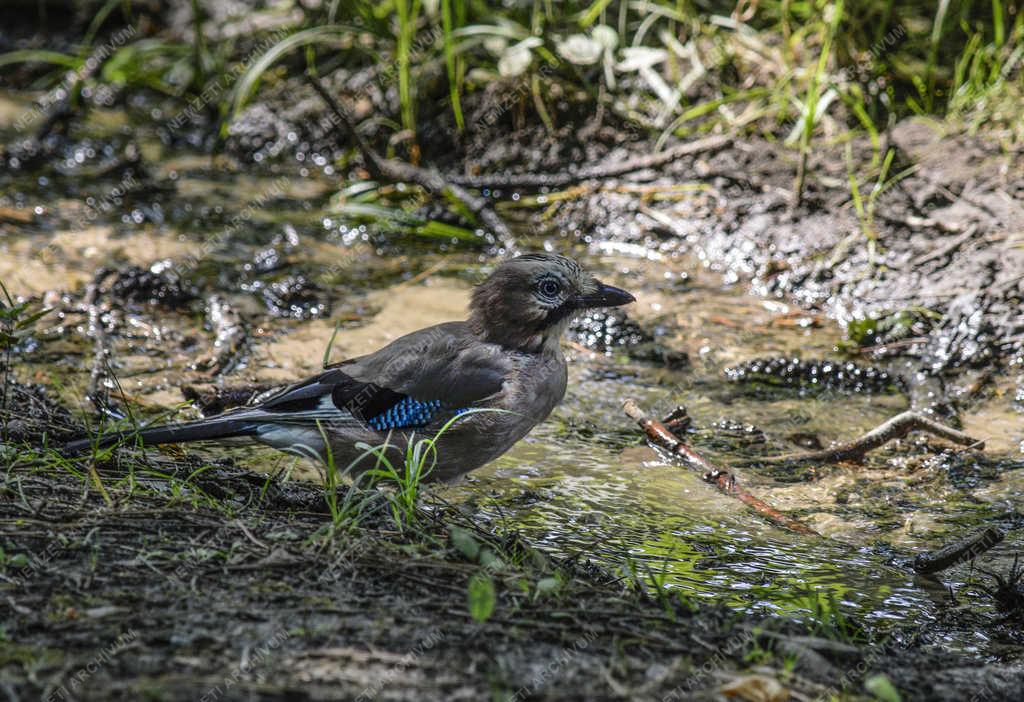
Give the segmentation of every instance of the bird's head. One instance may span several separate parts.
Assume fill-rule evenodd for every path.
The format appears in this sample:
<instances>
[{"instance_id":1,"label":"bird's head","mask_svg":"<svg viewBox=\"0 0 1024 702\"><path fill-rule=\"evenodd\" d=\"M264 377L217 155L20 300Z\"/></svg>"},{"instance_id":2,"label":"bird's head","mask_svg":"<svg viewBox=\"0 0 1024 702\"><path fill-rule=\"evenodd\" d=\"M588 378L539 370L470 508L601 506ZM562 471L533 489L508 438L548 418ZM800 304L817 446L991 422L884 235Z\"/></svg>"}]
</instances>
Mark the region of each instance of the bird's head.
<instances>
[{"instance_id":1,"label":"bird's head","mask_svg":"<svg viewBox=\"0 0 1024 702\"><path fill-rule=\"evenodd\" d=\"M502 263L489 278L475 288L470 306L470 323L475 333L485 340L513 348L537 350L545 346L556 346L563 331L575 314L590 308L620 306L636 300L631 294L618 288L604 284L582 269L575 261L562 256L545 253L532 253L519 256Z\"/></svg>"}]
</instances>

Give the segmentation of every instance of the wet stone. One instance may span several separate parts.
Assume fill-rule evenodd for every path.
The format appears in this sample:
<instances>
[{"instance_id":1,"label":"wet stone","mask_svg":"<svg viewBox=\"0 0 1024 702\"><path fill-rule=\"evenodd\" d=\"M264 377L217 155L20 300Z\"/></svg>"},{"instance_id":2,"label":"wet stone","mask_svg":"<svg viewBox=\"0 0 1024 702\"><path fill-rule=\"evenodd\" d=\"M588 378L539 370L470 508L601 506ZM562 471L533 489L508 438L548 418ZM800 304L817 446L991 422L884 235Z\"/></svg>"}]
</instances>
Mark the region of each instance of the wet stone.
<instances>
[{"instance_id":1,"label":"wet stone","mask_svg":"<svg viewBox=\"0 0 1024 702\"><path fill-rule=\"evenodd\" d=\"M244 264L243 269L250 272L267 273L283 269L289 264L288 255L299 246L299 236L297 230L289 224L285 226L284 231L275 235L270 246L257 250L253 255L251 262Z\"/></svg>"},{"instance_id":2,"label":"wet stone","mask_svg":"<svg viewBox=\"0 0 1024 702\"><path fill-rule=\"evenodd\" d=\"M925 459L922 464L924 468L945 472L951 485L958 489L965 490L975 489L985 481L997 480L1001 472L999 463L962 452L947 450L939 454Z\"/></svg>"},{"instance_id":3,"label":"wet stone","mask_svg":"<svg viewBox=\"0 0 1024 702\"><path fill-rule=\"evenodd\" d=\"M294 275L272 282L256 281L242 285L243 289L259 295L272 315L279 317L307 320L326 316L330 311L330 306L325 293L320 287L300 275Z\"/></svg>"},{"instance_id":4,"label":"wet stone","mask_svg":"<svg viewBox=\"0 0 1024 702\"><path fill-rule=\"evenodd\" d=\"M589 311L575 320L570 328L570 333L578 343L590 349L601 352L606 352L615 347L632 346L642 343L653 341L653 337L627 316L624 312L614 309L607 310L597 309Z\"/></svg>"},{"instance_id":5,"label":"wet stone","mask_svg":"<svg viewBox=\"0 0 1024 702\"><path fill-rule=\"evenodd\" d=\"M689 362L685 353L671 349L655 340L654 335L629 318L624 311L614 308L590 310L585 314L574 320L569 329L569 338L589 349L609 355L617 349L622 349L633 359L662 365L672 368L684 366Z\"/></svg>"},{"instance_id":6,"label":"wet stone","mask_svg":"<svg viewBox=\"0 0 1024 702\"><path fill-rule=\"evenodd\" d=\"M721 437L727 437L733 439L738 443L744 445L757 445L766 443L767 439L763 431L753 425L740 422L728 418L724 418L712 423L711 429Z\"/></svg>"},{"instance_id":7,"label":"wet stone","mask_svg":"<svg viewBox=\"0 0 1024 702\"><path fill-rule=\"evenodd\" d=\"M275 247L270 247L256 252L251 263L244 266L248 270L253 270L261 273L270 272L280 269L285 265L284 257L279 249Z\"/></svg>"},{"instance_id":8,"label":"wet stone","mask_svg":"<svg viewBox=\"0 0 1024 702\"><path fill-rule=\"evenodd\" d=\"M820 439L816 434L808 432L793 432L786 436L787 441L800 447L809 450L821 450L823 446Z\"/></svg>"},{"instance_id":9,"label":"wet stone","mask_svg":"<svg viewBox=\"0 0 1024 702\"><path fill-rule=\"evenodd\" d=\"M695 437L693 443L699 447L730 454L758 455L763 453L768 442L767 438L763 431L754 425L744 423L725 417L704 428L697 429L694 433Z\"/></svg>"},{"instance_id":10,"label":"wet stone","mask_svg":"<svg viewBox=\"0 0 1024 702\"><path fill-rule=\"evenodd\" d=\"M764 386L798 390L802 393L828 390L849 393L894 393L902 391L903 383L901 379L875 367L859 365L852 362L842 362L826 360L804 360L797 358L774 357L757 359L727 368L724 373L729 381L754 386Z\"/></svg>"},{"instance_id":11,"label":"wet stone","mask_svg":"<svg viewBox=\"0 0 1024 702\"><path fill-rule=\"evenodd\" d=\"M183 284L181 280L170 268L166 262L159 262L148 269L132 266L118 272L116 277L110 285L108 292L115 299L123 302L156 305L171 309L179 308L192 302L196 297L195 292Z\"/></svg>"}]
</instances>

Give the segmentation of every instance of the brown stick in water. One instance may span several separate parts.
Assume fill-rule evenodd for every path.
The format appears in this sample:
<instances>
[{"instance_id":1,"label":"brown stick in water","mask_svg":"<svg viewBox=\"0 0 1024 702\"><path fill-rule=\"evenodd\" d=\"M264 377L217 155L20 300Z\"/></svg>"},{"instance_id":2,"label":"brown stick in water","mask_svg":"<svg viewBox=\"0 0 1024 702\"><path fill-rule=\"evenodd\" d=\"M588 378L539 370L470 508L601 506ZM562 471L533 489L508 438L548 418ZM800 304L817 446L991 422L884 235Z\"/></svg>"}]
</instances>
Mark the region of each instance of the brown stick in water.
<instances>
[{"instance_id":1,"label":"brown stick in water","mask_svg":"<svg viewBox=\"0 0 1024 702\"><path fill-rule=\"evenodd\" d=\"M704 480L716 486L722 492L736 498L763 517L774 524L800 534L820 536L818 532L799 521L780 512L738 485L734 475L719 468L681 441L660 422L647 416L634 400L628 398L623 405L624 412L638 423L652 443L681 459L684 464L691 468L702 471Z\"/></svg>"},{"instance_id":2,"label":"brown stick in water","mask_svg":"<svg viewBox=\"0 0 1024 702\"><path fill-rule=\"evenodd\" d=\"M917 572L923 574L933 574L947 569L960 563L972 560L981 555L1003 540L1006 535L1000 529L990 526L934 551L922 553L916 556L912 564L913 569Z\"/></svg>"},{"instance_id":3,"label":"brown stick in water","mask_svg":"<svg viewBox=\"0 0 1024 702\"><path fill-rule=\"evenodd\" d=\"M779 455L748 460L749 463L804 463L809 462L832 463L849 461L860 462L867 453L882 446L892 440L900 438L915 430L922 430L960 445L983 450L984 441L971 436L909 410L891 418L855 440L824 449L810 452Z\"/></svg>"}]
</instances>

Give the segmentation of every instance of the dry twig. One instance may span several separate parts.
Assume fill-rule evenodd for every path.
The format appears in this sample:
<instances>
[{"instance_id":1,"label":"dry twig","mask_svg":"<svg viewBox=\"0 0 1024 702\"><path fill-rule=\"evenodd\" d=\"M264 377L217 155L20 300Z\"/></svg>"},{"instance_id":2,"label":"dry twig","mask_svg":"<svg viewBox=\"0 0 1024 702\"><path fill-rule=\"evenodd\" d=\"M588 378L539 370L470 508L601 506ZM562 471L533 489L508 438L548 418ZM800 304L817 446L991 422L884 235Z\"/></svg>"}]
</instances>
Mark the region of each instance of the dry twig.
<instances>
[{"instance_id":1,"label":"dry twig","mask_svg":"<svg viewBox=\"0 0 1024 702\"><path fill-rule=\"evenodd\" d=\"M882 446L892 440L902 438L912 431L921 430L970 448L984 450L984 441L973 437L912 411L908 410L891 418L855 440L824 449L803 453L786 454L749 460L750 463L795 463L818 462L822 463L861 462L867 453Z\"/></svg>"}]
</instances>

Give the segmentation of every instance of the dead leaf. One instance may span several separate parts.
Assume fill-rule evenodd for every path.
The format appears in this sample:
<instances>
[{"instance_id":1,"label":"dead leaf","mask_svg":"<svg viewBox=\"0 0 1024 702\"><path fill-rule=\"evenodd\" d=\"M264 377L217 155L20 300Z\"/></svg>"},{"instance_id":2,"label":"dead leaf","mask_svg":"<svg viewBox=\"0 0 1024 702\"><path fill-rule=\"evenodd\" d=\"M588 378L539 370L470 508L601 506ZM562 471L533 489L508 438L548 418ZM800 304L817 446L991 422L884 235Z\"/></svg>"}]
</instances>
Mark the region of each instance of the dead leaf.
<instances>
[{"instance_id":1,"label":"dead leaf","mask_svg":"<svg viewBox=\"0 0 1024 702\"><path fill-rule=\"evenodd\" d=\"M785 702L789 697L789 692L776 679L762 675L747 675L733 680L720 688L720 692L728 697L742 699L748 702Z\"/></svg>"}]
</instances>

